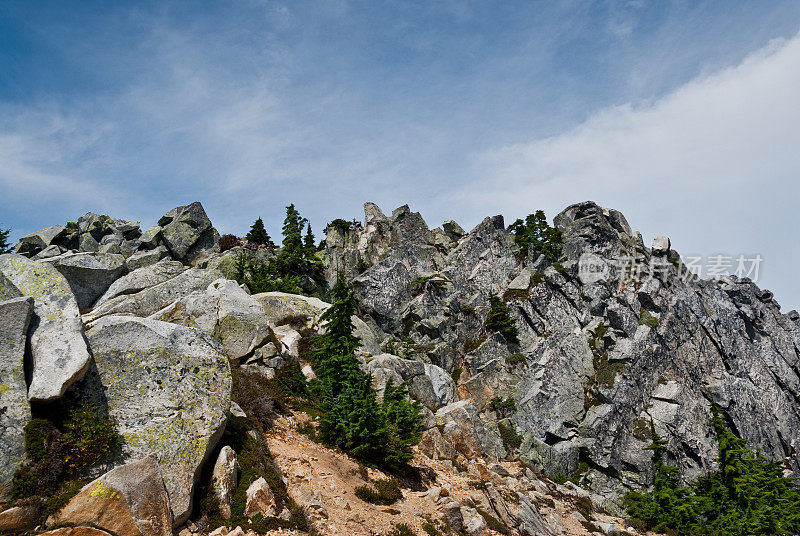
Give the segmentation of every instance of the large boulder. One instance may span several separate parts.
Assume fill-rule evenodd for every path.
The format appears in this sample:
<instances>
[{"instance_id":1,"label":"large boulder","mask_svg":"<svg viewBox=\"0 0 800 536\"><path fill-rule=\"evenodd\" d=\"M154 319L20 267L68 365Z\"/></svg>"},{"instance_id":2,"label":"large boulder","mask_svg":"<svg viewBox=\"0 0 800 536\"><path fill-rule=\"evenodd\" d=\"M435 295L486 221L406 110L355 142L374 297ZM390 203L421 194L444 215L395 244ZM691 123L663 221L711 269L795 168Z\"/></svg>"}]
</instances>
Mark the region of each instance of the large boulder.
<instances>
[{"instance_id":1,"label":"large boulder","mask_svg":"<svg viewBox=\"0 0 800 536\"><path fill-rule=\"evenodd\" d=\"M125 259L121 254L99 253L69 253L56 257L48 258L45 262L53 265L67 280L75 296L79 309L83 310L92 306L95 302L109 287L116 280L125 272Z\"/></svg>"},{"instance_id":2,"label":"large boulder","mask_svg":"<svg viewBox=\"0 0 800 536\"><path fill-rule=\"evenodd\" d=\"M378 389L382 390L391 378L395 386L405 382L411 394L430 410L434 411L457 400L458 396L456 385L449 374L438 366L418 361L405 359L389 354L382 354L369 361L366 367L367 372L371 373Z\"/></svg>"},{"instance_id":3,"label":"large boulder","mask_svg":"<svg viewBox=\"0 0 800 536\"><path fill-rule=\"evenodd\" d=\"M67 280L52 265L31 260L19 255L0 255L0 270L5 276L4 281L13 285L20 293L34 298L34 309L30 329L30 348L33 368L27 397L32 401L49 401L61 396L70 385L82 377L88 368L90 357L83 333L83 328L77 304Z\"/></svg>"},{"instance_id":4,"label":"large boulder","mask_svg":"<svg viewBox=\"0 0 800 536\"><path fill-rule=\"evenodd\" d=\"M48 247L63 234L65 230L65 226L61 225L55 225L32 233L21 238L15 249L15 253L27 255L31 256L36 254Z\"/></svg>"},{"instance_id":5,"label":"large boulder","mask_svg":"<svg viewBox=\"0 0 800 536\"><path fill-rule=\"evenodd\" d=\"M203 208L201 203L195 202L189 205L177 207L166 214L157 222L161 228L160 232L162 240L170 251L173 257L179 260L184 260L194 245L206 236L203 234L212 229L212 225Z\"/></svg>"},{"instance_id":6,"label":"large boulder","mask_svg":"<svg viewBox=\"0 0 800 536\"><path fill-rule=\"evenodd\" d=\"M112 470L86 486L61 509L48 520L49 525L69 525L87 524L118 536L172 536L172 514L162 472L155 457L149 456L140 460L128 463Z\"/></svg>"},{"instance_id":7,"label":"large boulder","mask_svg":"<svg viewBox=\"0 0 800 536\"><path fill-rule=\"evenodd\" d=\"M199 328L219 341L226 356L236 359L245 356L264 343L270 336L270 327L261 305L234 281L225 279L218 279L210 284L203 292L195 292L174 302L149 318Z\"/></svg>"},{"instance_id":8,"label":"large boulder","mask_svg":"<svg viewBox=\"0 0 800 536\"><path fill-rule=\"evenodd\" d=\"M204 290L214 281L222 277L221 273L215 270L189 269L173 277L137 292L130 294L121 294L102 303L89 313L85 315L84 320L89 324L101 317L113 314L124 314L145 317L152 315L177 300L194 292ZM143 275L139 282L148 283L148 277L154 283L169 275L171 268L165 268L165 273L154 270Z\"/></svg>"},{"instance_id":9,"label":"large boulder","mask_svg":"<svg viewBox=\"0 0 800 536\"><path fill-rule=\"evenodd\" d=\"M125 440L123 449L125 460L135 460L154 454L162 468L175 523L183 523L191 510L192 494L203 464L223 432L230 406L232 382L228 361L218 350L216 342L200 330L154 320L132 317L109 316L99 320L87 333L94 355L97 370L85 382L90 386L84 390L106 401L109 415L117 421L119 431Z\"/></svg>"},{"instance_id":10,"label":"large boulder","mask_svg":"<svg viewBox=\"0 0 800 536\"><path fill-rule=\"evenodd\" d=\"M320 317L331 305L317 298L281 292L266 292L254 295L253 298L261 304L271 324L278 326L289 324L296 326L303 325L315 329L323 328ZM354 315L351 320L354 326L354 333L360 340L360 348L363 352L373 355L380 354L380 335L365 321Z\"/></svg>"},{"instance_id":11,"label":"large boulder","mask_svg":"<svg viewBox=\"0 0 800 536\"><path fill-rule=\"evenodd\" d=\"M13 475L24 460L25 455L24 436L24 427L31 418L31 410L28 402L23 360L28 327L33 307L33 299L29 297L19 297L11 300L0 302L0 428L3 432L0 436L0 503L7 497Z\"/></svg>"},{"instance_id":12,"label":"large boulder","mask_svg":"<svg viewBox=\"0 0 800 536\"><path fill-rule=\"evenodd\" d=\"M492 459L503 458L505 452L496 433L492 433L481 420L477 408L467 401L458 401L441 408L435 413L436 425L440 427L442 436L455 450L469 459L480 458Z\"/></svg>"},{"instance_id":13,"label":"large boulder","mask_svg":"<svg viewBox=\"0 0 800 536\"><path fill-rule=\"evenodd\" d=\"M96 302L95 307L102 305L114 298L125 295L135 294L143 290L165 282L181 274L186 268L183 264L177 261L171 261L165 259L152 265L143 267L132 271L126 275L116 280Z\"/></svg>"}]
</instances>

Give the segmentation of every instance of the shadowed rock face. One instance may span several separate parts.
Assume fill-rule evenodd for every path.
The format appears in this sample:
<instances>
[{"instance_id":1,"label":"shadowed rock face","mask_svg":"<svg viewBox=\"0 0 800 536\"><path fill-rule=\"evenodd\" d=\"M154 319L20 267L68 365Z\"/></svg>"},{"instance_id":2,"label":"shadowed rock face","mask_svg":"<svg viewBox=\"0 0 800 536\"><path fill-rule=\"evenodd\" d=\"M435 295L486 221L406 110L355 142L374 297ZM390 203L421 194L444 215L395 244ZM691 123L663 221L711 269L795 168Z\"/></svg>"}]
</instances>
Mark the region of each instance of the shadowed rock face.
<instances>
[{"instance_id":1,"label":"shadowed rock face","mask_svg":"<svg viewBox=\"0 0 800 536\"><path fill-rule=\"evenodd\" d=\"M562 264L556 266L533 250L524 251L514 244L500 217L488 218L465 236L451 232L447 241L436 241L421 218L412 218L404 207L390 218L368 204L365 227L354 226L346 233L330 228L327 254L333 264L352 273L362 310L407 353L458 374L459 395L475 405L487 427L506 416L524 439L517 454L550 474L574 474L580 460L589 465L582 484L610 498L650 482L652 470L648 446L650 421L669 444L669 457L690 479L713 467L717 449L709 424L711 403L720 404L733 428L753 447L781 463L797 476L800 472L800 329L797 313L783 314L771 295L748 280L729 276L711 282L688 275L666 237L661 237L653 254L620 213L586 201L569 207L554 219L564 236ZM519 331L519 347L483 330L490 294L504 295ZM494 397L514 399L513 409L501 414L489 408ZM657 266L653 272L622 269L631 258L640 266ZM357 274L354 258L369 264Z\"/></svg>"},{"instance_id":2,"label":"shadowed rock face","mask_svg":"<svg viewBox=\"0 0 800 536\"><path fill-rule=\"evenodd\" d=\"M25 455L24 438L24 427L31 419L31 411L28 403L23 360L28 327L33 307L33 299L29 297L20 297L5 301L0 301L0 429L2 433L0 437L0 501L6 498L14 474L24 460Z\"/></svg>"}]
</instances>

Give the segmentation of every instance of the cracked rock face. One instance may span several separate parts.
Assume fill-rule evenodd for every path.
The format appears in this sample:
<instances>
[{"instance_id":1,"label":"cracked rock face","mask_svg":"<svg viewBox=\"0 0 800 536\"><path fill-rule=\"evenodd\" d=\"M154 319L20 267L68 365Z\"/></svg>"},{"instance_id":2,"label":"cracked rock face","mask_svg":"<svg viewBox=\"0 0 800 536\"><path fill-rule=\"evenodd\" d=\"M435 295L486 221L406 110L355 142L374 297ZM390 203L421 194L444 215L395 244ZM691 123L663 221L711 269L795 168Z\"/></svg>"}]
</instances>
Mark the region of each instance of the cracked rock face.
<instances>
[{"instance_id":1,"label":"cracked rock face","mask_svg":"<svg viewBox=\"0 0 800 536\"><path fill-rule=\"evenodd\" d=\"M77 303L67 280L51 265L14 254L0 255L0 271L4 276L0 283L6 287L3 293L31 296L35 302L30 327L30 349L33 367L28 396L30 401L49 401L60 397L72 383L81 378L88 368L90 358L84 337L84 332Z\"/></svg>"},{"instance_id":2,"label":"cracked rock face","mask_svg":"<svg viewBox=\"0 0 800 536\"><path fill-rule=\"evenodd\" d=\"M28 328L33 306L33 299L29 297L20 297L5 301L0 301L0 502L4 499L10 490L11 481L15 472L23 462L25 457L24 436L24 426L31 420L31 411L27 398L27 386L25 378L23 361Z\"/></svg>"},{"instance_id":3,"label":"cracked rock face","mask_svg":"<svg viewBox=\"0 0 800 536\"><path fill-rule=\"evenodd\" d=\"M434 240L425 223L403 207L389 218L373 205L365 206L366 223L347 230L329 229L328 254L330 265L351 271L363 312L411 359L440 366L457 378L458 396L474 407L456 413L465 427L476 418L486 427L507 418L524 438L518 454L549 474L573 475L580 465L589 469L580 476L582 485L613 500L629 489L651 484L653 471L648 445L650 421L669 446L668 458L689 480L712 468L718 449L709 425L711 403L720 405L734 430L748 441L749 446L782 463L793 475L800 475L800 330L796 313L782 314L772 295L745 279L729 276L708 282L687 274L667 237L659 237L649 250L621 213L586 202L570 206L553 220L564 236L563 256L558 266L534 251L517 247L500 217L488 218L466 235L449 224L447 240ZM511 344L484 329L490 294L502 295L518 328L520 345ZM489 407L494 397L513 399L513 408L501 414ZM442 451L442 433L433 428L426 440ZM481 444L450 434L469 451ZM486 443L490 454L498 449ZM362 271L354 265L360 257Z\"/></svg>"}]
</instances>

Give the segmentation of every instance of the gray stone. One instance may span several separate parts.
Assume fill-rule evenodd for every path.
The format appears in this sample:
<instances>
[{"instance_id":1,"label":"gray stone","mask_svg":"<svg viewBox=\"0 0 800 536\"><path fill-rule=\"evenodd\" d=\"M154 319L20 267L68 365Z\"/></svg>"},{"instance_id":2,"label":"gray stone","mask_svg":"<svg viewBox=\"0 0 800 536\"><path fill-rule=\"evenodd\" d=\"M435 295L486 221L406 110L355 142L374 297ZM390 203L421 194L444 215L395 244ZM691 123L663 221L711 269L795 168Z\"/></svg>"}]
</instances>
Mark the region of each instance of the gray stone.
<instances>
[{"instance_id":1,"label":"gray stone","mask_svg":"<svg viewBox=\"0 0 800 536\"><path fill-rule=\"evenodd\" d=\"M71 253L45 260L54 266L66 279L76 299L79 309L83 310L92 306L95 302L125 271L125 260L123 255L98 253Z\"/></svg>"},{"instance_id":2,"label":"gray stone","mask_svg":"<svg viewBox=\"0 0 800 536\"><path fill-rule=\"evenodd\" d=\"M444 222L442 227L445 234L452 240L457 242L459 240L466 234L462 227L456 222L452 220Z\"/></svg>"},{"instance_id":3,"label":"gray stone","mask_svg":"<svg viewBox=\"0 0 800 536\"><path fill-rule=\"evenodd\" d=\"M496 459L504 456L505 452L497 436L491 434L482 421L475 406L466 401L459 401L440 408L435 415L436 421L442 428L442 434L447 442L457 451L469 459L479 458Z\"/></svg>"},{"instance_id":4,"label":"gray stone","mask_svg":"<svg viewBox=\"0 0 800 536\"><path fill-rule=\"evenodd\" d=\"M388 381L392 380L395 386L406 383L410 393L425 406L434 411L455 401L458 397L456 386L449 374L439 367L434 365L405 359L389 354L382 354L369 361L366 367L367 372L371 373L377 389L381 392Z\"/></svg>"},{"instance_id":5,"label":"gray stone","mask_svg":"<svg viewBox=\"0 0 800 536\"><path fill-rule=\"evenodd\" d=\"M31 411L27 398L27 387L24 370L24 354L28 328L33 306L33 299L29 297L21 297L0 302L0 430L4 430L0 437L0 503L7 499L13 475L25 459L24 428L31 418Z\"/></svg>"},{"instance_id":6,"label":"gray stone","mask_svg":"<svg viewBox=\"0 0 800 536\"><path fill-rule=\"evenodd\" d=\"M232 383L228 361L217 349L215 342L202 331L159 321L130 317L109 316L101 319L87 332L97 369L97 379L107 403L109 415L116 420L118 429L125 440L123 448L125 460L137 460L154 453L163 471L175 525L183 523L191 511L192 495L203 465L222 433L229 412Z\"/></svg>"},{"instance_id":7,"label":"gray stone","mask_svg":"<svg viewBox=\"0 0 800 536\"><path fill-rule=\"evenodd\" d=\"M162 230L160 226L155 226L148 229L144 232L140 238L140 242L141 246L148 249L152 249L156 248L159 244L161 239L161 232Z\"/></svg>"},{"instance_id":8,"label":"gray stone","mask_svg":"<svg viewBox=\"0 0 800 536\"><path fill-rule=\"evenodd\" d=\"M240 469L235 451L231 447L226 445L221 449L213 469L212 480L212 488L219 502L220 512L225 519L230 519L231 513L231 505L232 497L238 482L238 476Z\"/></svg>"},{"instance_id":9,"label":"gray stone","mask_svg":"<svg viewBox=\"0 0 800 536\"><path fill-rule=\"evenodd\" d=\"M165 246L160 246L151 250L144 250L134 253L126 259L126 266L129 271L133 271L142 268L153 265L164 259L171 257Z\"/></svg>"},{"instance_id":10,"label":"gray stone","mask_svg":"<svg viewBox=\"0 0 800 536\"><path fill-rule=\"evenodd\" d=\"M84 321L89 324L101 317L113 314L126 314L144 317L150 316L179 299L197 291L204 291L214 281L222 277L221 272L214 270L205 270L193 268L184 271L173 277L135 293L121 294L102 303L84 317ZM163 273L160 268L151 272L153 280L161 279ZM171 269L165 268L168 273Z\"/></svg>"},{"instance_id":11,"label":"gray stone","mask_svg":"<svg viewBox=\"0 0 800 536\"><path fill-rule=\"evenodd\" d=\"M251 519L259 514L266 518L274 516L276 506L274 496L265 479L261 477L250 484L246 492L246 497L245 516Z\"/></svg>"},{"instance_id":12,"label":"gray stone","mask_svg":"<svg viewBox=\"0 0 800 536\"><path fill-rule=\"evenodd\" d=\"M200 240L204 232L211 228L211 224L200 202L195 202L189 205L175 208L160 219L158 223L161 227L161 237L174 258L178 260L183 260L192 247Z\"/></svg>"},{"instance_id":13,"label":"gray stone","mask_svg":"<svg viewBox=\"0 0 800 536\"><path fill-rule=\"evenodd\" d=\"M151 265L136 269L116 280L95 303L96 308L119 296L134 294L168 281L176 277L187 269L183 264L177 261L172 261L164 260Z\"/></svg>"},{"instance_id":14,"label":"gray stone","mask_svg":"<svg viewBox=\"0 0 800 536\"><path fill-rule=\"evenodd\" d=\"M153 314L150 318L198 328L219 341L224 354L233 359L244 357L263 344L270 336L270 327L262 306L251 296L246 293L234 280L218 279L210 284L204 291L198 291L177 300L163 309Z\"/></svg>"},{"instance_id":15,"label":"gray stone","mask_svg":"<svg viewBox=\"0 0 800 536\"><path fill-rule=\"evenodd\" d=\"M67 280L52 266L43 262L33 261L19 255L0 255L0 270L8 281L13 284L20 293L34 298L34 311L29 332L29 342L33 368L28 393L29 401L49 401L61 396L70 385L82 377L88 368L90 357L83 334L83 328L78 307Z\"/></svg>"},{"instance_id":16,"label":"gray stone","mask_svg":"<svg viewBox=\"0 0 800 536\"><path fill-rule=\"evenodd\" d=\"M29 255L35 255L44 249L58 239L65 229L64 225L55 225L32 233L21 238L15 249L15 253Z\"/></svg>"},{"instance_id":17,"label":"gray stone","mask_svg":"<svg viewBox=\"0 0 800 536\"><path fill-rule=\"evenodd\" d=\"M660 256L666 255L669 251L671 246L670 239L664 236L655 236L653 240L652 246L651 250L653 255Z\"/></svg>"}]
</instances>

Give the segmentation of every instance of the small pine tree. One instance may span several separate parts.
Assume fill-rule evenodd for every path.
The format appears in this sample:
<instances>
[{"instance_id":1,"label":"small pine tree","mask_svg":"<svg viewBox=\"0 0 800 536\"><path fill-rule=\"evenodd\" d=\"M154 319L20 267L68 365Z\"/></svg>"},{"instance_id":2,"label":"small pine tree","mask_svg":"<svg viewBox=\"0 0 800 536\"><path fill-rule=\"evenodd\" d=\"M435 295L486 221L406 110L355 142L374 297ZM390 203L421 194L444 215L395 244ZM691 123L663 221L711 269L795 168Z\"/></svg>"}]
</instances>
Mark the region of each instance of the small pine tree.
<instances>
[{"instance_id":1,"label":"small pine tree","mask_svg":"<svg viewBox=\"0 0 800 536\"><path fill-rule=\"evenodd\" d=\"M508 307L500 298L495 295L491 295L489 299L490 303L490 311L487 317L485 325L488 330L498 332L510 343L519 344L518 334L518 330L514 321L510 316Z\"/></svg>"},{"instance_id":2,"label":"small pine tree","mask_svg":"<svg viewBox=\"0 0 800 536\"><path fill-rule=\"evenodd\" d=\"M765 459L762 455L747 450L745 441L734 434L728 427L718 406L713 405L711 424L719 445L718 470L701 477L687 487L680 486L678 468L664 464L663 458L666 448L651 425L653 459L656 475L652 493L630 492L625 495L623 502L630 516L643 520L646 526L660 532L668 532L682 536L732 536L787 535L800 533L800 489L782 475L781 464Z\"/></svg>"},{"instance_id":3,"label":"small pine tree","mask_svg":"<svg viewBox=\"0 0 800 536\"><path fill-rule=\"evenodd\" d=\"M308 255L313 255L317 251L317 247L315 243L315 237L313 233L312 228L310 223L308 223L304 240L304 247Z\"/></svg>"},{"instance_id":4,"label":"small pine tree","mask_svg":"<svg viewBox=\"0 0 800 536\"><path fill-rule=\"evenodd\" d=\"M301 217L294 204L290 204L286 209L286 215L282 229L283 241L283 250L288 256L299 252L302 248L302 231L306 222L305 218Z\"/></svg>"},{"instance_id":5,"label":"small pine tree","mask_svg":"<svg viewBox=\"0 0 800 536\"><path fill-rule=\"evenodd\" d=\"M264 245L270 247L274 247L271 237L268 235L261 217L259 217L254 223L245 238L250 242L260 245Z\"/></svg>"},{"instance_id":6,"label":"small pine tree","mask_svg":"<svg viewBox=\"0 0 800 536\"><path fill-rule=\"evenodd\" d=\"M333 303L322 316L326 330L317 340L318 346L314 354L315 370L320 383L320 393L323 399L323 416L320 422L320 437L323 441L341 448L362 460L396 470L405 466L412 456L411 447L419 442L423 425L420 403L408 399L405 385L395 387L391 382L387 384L382 402L378 402L371 376L362 371L355 353L360 341L353 333L352 317L358 309L357 301L341 273L332 290Z\"/></svg>"},{"instance_id":7,"label":"small pine tree","mask_svg":"<svg viewBox=\"0 0 800 536\"><path fill-rule=\"evenodd\" d=\"M11 247L8 241L10 233L10 229L5 230L0 229L0 254L11 253L12 251Z\"/></svg>"},{"instance_id":8,"label":"small pine tree","mask_svg":"<svg viewBox=\"0 0 800 536\"><path fill-rule=\"evenodd\" d=\"M526 247L531 245L538 251L552 260L556 260L561 257L563 238L561 231L549 225L546 218L545 214L542 210L538 210L534 213L527 216L524 223L521 219L516 220L508 229L514 234L515 243Z\"/></svg>"},{"instance_id":9,"label":"small pine tree","mask_svg":"<svg viewBox=\"0 0 800 536\"><path fill-rule=\"evenodd\" d=\"M334 286L331 290L332 305L321 316L321 321L325 323L326 332L317 339L317 349L314 355L316 372L319 378L323 381L326 394L330 396L337 396L343 389L351 377L357 376L360 371L359 364L355 354L361 340L353 334L354 328L352 317L357 311L358 304L356 298L350 290L341 272Z\"/></svg>"}]
</instances>

